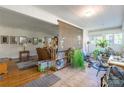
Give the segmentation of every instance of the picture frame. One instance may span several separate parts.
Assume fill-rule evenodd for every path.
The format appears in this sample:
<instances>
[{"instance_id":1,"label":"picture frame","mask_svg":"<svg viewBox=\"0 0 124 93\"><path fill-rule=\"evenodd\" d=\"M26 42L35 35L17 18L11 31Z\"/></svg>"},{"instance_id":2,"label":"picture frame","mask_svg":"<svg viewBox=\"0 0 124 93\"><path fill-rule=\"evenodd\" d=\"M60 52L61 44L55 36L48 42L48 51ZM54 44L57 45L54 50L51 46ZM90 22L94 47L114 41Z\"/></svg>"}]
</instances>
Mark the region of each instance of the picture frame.
<instances>
[{"instance_id":1,"label":"picture frame","mask_svg":"<svg viewBox=\"0 0 124 93\"><path fill-rule=\"evenodd\" d=\"M10 44L18 44L18 42L19 38L16 36L10 36Z\"/></svg>"},{"instance_id":2,"label":"picture frame","mask_svg":"<svg viewBox=\"0 0 124 93\"><path fill-rule=\"evenodd\" d=\"M19 39L19 44L22 45L26 43L27 43L27 37L25 36L20 36Z\"/></svg>"},{"instance_id":3,"label":"picture frame","mask_svg":"<svg viewBox=\"0 0 124 93\"><path fill-rule=\"evenodd\" d=\"M33 44L33 38L27 38L27 43L32 44Z\"/></svg>"},{"instance_id":4,"label":"picture frame","mask_svg":"<svg viewBox=\"0 0 124 93\"><path fill-rule=\"evenodd\" d=\"M33 44L36 45L38 44L38 38L35 38L34 36L33 40Z\"/></svg>"},{"instance_id":5,"label":"picture frame","mask_svg":"<svg viewBox=\"0 0 124 93\"><path fill-rule=\"evenodd\" d=\"M42 43L42 39L38 39L38 42L41 43Z\"/></svg>"},{"instance_id":6,"label":"picture frame","mask_svg":"<svg viewBox=\"0 0 124 93\"><path fill-rule=\"evenodd\" d=\"M1 36L0 35L1 43L2 44L9 44L9 36L3 36L5 35Z\"/></svg>"}]
</instances>

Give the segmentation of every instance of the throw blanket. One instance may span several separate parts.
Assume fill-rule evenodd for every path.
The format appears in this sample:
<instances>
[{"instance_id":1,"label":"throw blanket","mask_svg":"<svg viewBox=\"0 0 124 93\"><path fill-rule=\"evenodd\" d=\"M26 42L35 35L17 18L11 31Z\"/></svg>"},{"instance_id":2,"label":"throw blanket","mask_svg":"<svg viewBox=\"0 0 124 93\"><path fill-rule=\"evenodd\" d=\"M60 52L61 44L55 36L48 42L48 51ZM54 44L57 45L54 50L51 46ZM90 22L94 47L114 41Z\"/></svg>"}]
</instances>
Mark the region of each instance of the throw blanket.
<instances>
[{"instance_id":1,"label":"throw blanket","mask_svg":"<svg viewBox=\"0 0 124 93\"><path fill-rule=\"evenodd\" d=\"M118 67L114 66L115 67L111 67L108 72L108 74L106 73L101 79L101 86L115 87L124 87L124 70ZM105 85L104 86L104 84L105 84Z\"/></svg>"}]
</instances>

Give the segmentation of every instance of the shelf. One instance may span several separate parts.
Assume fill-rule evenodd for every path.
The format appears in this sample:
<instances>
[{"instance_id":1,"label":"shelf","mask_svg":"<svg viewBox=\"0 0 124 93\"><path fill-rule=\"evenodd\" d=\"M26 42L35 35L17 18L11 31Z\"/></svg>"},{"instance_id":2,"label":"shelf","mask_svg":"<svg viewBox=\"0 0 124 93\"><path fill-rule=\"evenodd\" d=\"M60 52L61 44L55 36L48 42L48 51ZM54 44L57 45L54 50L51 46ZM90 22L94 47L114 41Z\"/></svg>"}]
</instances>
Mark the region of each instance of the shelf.
<instances>
[{"instance_id":1,"label":"shelf","mask_svg":"<svg viewBox=\"0 0 124 93\"><path fill-rule=\"evenodd\" d=\"M66 59L68 57L64 57L56 59L57 60Z\"/></svg>"},{"instance_id":2,"label":"shelf","mask_svg":"<svg viewBox=\"0 0 124 93\"><path fill-rule=\"evenodd\" d=\"M66 50L58 50L57 52L59 53L68 51Z\"/></svg>"}]
</instances>

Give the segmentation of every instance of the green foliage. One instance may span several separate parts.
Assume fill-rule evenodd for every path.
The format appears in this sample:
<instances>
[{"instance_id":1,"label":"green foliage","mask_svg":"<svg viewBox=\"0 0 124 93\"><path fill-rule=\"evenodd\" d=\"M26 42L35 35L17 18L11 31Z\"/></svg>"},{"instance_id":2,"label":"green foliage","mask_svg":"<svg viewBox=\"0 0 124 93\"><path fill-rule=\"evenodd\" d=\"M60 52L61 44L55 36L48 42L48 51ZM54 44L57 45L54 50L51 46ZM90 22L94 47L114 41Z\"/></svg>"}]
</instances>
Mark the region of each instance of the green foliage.
<instances>
[{"instance_id":1,"label":"green foliage","mask_svg":"<svg viewBox=\"0 0 124 93\"><path fill-rule=\"evenodd\" d=\"M70 63L72 63L74 52L74 50L73 49L69 49L68 54L68 59Z\"/></svg>"},{"instance_id":2,"label":"green foliage","mask_svg":"<svg viewBox=\"0 0 124 93\"><path fill-rule=\"evenodd\" d=\"M97 58L100 54L100 49L96 48L93 52L94 59L98 59Z\"/></svg>"},{"instance_id":3,"label":"green foliage","mask_svg":"<svg viewBox=\"0 0 124 93\"><path fill-rule=\"evenodd\" d=\"M71 50L69 56L72 67L77 68L79 68L84 69L85 67L84 63L84 59L82 51L79 49L74 49L76 50Z\"/></svg>"},{"instance_id":4,"label":"green foliage","mask_svg":"<svg viewBox=\"0 0 124 93\"><path fill-rule=\"evenodd\" d=\"M96 60L99 55L104 53L105 51L105 49L108 45L108 43L106 39L101 39L96 41L96 46L99 46L93 51L93 55ZM99 48L98 49L98 47L99 47Z\"/></svg>"},{"instance_id":5,"label":"green foliage","mask_svg":"<svg viewBox=\"0 0 124 93\"><path fill-rule=\"evenodd\" d=\"M38 67L38 71L41 72L45 72L45 68L43 68L40 64Z\"/></svg>"},{"instance_id":6,"label":"green foliage","mask_svg":"<svg viewBox=\"0 0 124 93\"><path fill-rule=\"evenodd\" d=\"M104 48L108 46L108 43L106 39L101 39L96 42L96 46L100 46L100 47Z\"/></svg>"}]
</instances>

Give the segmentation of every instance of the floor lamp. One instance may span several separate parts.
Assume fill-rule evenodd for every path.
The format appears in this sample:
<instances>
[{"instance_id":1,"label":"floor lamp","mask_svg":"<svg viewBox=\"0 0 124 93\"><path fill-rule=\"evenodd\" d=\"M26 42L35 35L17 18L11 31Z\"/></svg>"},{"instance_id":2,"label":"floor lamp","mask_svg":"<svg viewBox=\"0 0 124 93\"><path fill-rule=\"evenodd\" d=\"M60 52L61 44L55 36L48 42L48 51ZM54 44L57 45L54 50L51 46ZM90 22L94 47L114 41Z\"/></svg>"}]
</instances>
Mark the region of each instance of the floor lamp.
<instances>
[{"instance_id":1,"label":"floor lamp","mask_svg":"<svg viewBox=\"0 0 124 93\"><path fill-rule=\"evenodd\" d=\"M88 53L89 55L89 47L90 41L87 41L87 45Z\"/></svg>"}]
</instances>

